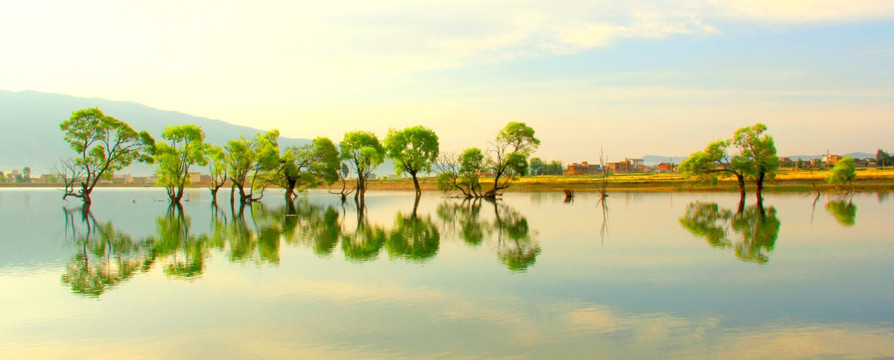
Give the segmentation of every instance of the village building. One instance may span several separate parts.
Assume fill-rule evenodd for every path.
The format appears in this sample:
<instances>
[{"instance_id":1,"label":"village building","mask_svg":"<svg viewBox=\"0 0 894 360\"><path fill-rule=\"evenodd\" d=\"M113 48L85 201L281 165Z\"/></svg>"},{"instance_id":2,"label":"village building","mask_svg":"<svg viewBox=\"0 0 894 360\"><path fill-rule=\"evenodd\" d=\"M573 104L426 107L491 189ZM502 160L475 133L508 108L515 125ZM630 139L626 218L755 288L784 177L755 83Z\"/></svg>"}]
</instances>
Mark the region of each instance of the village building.
<instances>
[{"instance_id":1,"label":"village building","mask_svg":"<svg viewBox=\"0 0 894 360\"><path fill-rule=\"evenodd\" d=\"M643 159L633 159L627 158L623 161L615 162L610 162L606 164L606 170L611 172L618 173L646 172L647 170L644 165Z\"/></svg>"},{"instance_id":2,"label":"village building","mask_svg":"<svg viewBox=\"0 0 894 360\"><path fill-rule=\"evenodd\" d=\"M833 166L837 165L841 158L841 156L837 155L823 155L822 159L822 163L827 166Z\"/></svg>"},{"instance_id":3,"label":"village building","mask_svg":"<svg viewBox=\"0 0 894 360\"><path fill-rule=\"evenodd\" d=\"M579 164L575 163L569 164L566 169L563 173L563 175L590 175L601 174L602 170L598 164L590 164L585 161Z\"/></svg>"},{"instance_id":4,"label":"village building","mask_svg":"<svg viewBox=\"0 0 894 360\"><path fill-rule=\"evenodd\" d=\"M666 163L659 163L657 166L658 171L661 172L675 172L676 170L676 165L673 163L668 163L664 162Z\"/></svg>"}]
</instances>

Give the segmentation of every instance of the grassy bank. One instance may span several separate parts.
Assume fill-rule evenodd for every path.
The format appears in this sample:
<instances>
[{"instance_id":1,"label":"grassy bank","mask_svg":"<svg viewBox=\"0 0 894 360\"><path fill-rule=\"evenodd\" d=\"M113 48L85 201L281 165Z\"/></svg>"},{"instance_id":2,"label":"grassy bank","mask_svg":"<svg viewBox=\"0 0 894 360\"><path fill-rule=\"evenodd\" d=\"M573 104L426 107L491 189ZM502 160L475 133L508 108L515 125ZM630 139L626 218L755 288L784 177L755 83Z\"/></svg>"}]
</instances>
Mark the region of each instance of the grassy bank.
<instances>
[{"instance_id":1,"label":"grassy bank","mask_svg":"<svg viewBox=\"0 0 894 360\"><path fill-rule=\"evenodd\" d=\"M673 173L637 173L633 174L613 174L606 178L608 191L668 192L673 191L739 191L734 177L722 178L715 184L705 184L694 182L686 175ZM528 176L517 179L507 191L519 192L532 191L561 191L565 189L572 189L578 192L598 191L602 181L602 176ZM765 183L765 192L809 192L814 190L827 191L839 190L838 186L827 184L828 171L804 171L780 170L775 179ZM852 186L855 190L864 191L894 190L894 169L873 169L858 169L857 178ZM412 180L406 179L384 179L371 181L369 185L369 189L386 190L413 190ZM424 179L420 182L424 190L433 191L437 189L433 179ZM494 180L491 178L484 178L481 183L488 184ZM754 191L754 185L748 183L748 191Z\"/></svg>"},{"instance_id":2,"label":"grassy bank","mask_svg":"<svg viewBox=\"0 0 894 360\"><path fill-rule=\"evenodd\" d=\"M715 184L703 184L694 182L685 174L634 173L636 174L613 174L606 179L608 191L672 192L677 191L713 191L718 192L739 191L734 178L722 178ZM560 192L565 189L572 189L578 192L587 192L598 191L602 181L602 176L526 176L516 180L507 191L514 192ZM779 171L775 179L765 182L765 192L810 192L816 189L824 192L838 190L837 186L825 183L829 171L797 171L784 169ZM870 169L858 169L857 176L852 188L858 191L894 191L894 169ZM403 190L410 191L414 189L412 180L407 178L373 180L369 182L369 189L378 190ZM43 183L0 183L0 187L54 187L61 188L63 184ZM424 178L419 182L424 191L438 191L433 178ZM153 184L100 184L99 187L153 187ZM492 182L493 178L482 178L482 183L486 185ZM332 189L341 190L341 183L333 184ZM192 184L194 188L207 187L207 184ZM753 192L754 184L748 184L748 190Z\"/></svg>"}]
</instances>

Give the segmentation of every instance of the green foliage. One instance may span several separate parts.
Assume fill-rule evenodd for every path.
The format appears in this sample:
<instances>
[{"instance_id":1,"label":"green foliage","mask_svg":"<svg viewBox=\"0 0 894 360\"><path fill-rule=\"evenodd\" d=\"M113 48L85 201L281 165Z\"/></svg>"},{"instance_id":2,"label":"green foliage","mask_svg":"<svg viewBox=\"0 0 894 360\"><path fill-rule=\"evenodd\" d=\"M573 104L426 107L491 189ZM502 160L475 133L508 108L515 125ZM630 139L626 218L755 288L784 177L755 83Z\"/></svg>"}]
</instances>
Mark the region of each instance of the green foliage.
<instances>
[{"instance_id":1,"label":"green foliage","mask_svg":"<svg viewBox=\"0 0 894 360\"><path fill-rule=\"evenodd\" d=\"M846 227L854 226L856 217L857 207L849 199L847 200L830 201L826 206L826 210L835 217L838 223Z\"/></svg>"},{"instance_id":2,"label":"green foliage","mask_svg":"<svg viewBox=\"0 0 894 360\"><path fill-rule=\"evenodd\" d=\"M761 186L764 180L772 180L775 176L775 171L779 168L780 162L776 150L773 138L769 135L764 133L767 128L764 124L758 123L753 126L740 128L736 131L732 140L732 145L738 149L739 155L735 156L732 161L734 168L739 170L747 177Z\"/></svg>"},{"instance_id":3,"label":"green foliage","mask_svg":"<svg viewBox=\"0 0 894 360\"><path fill-rule=\"evenodd\" d=\"M839 160L839 162L832 168L827 180L831 184L841 185L846 187L850 185L856 177L856 173L855 160L850 157L844 157Z\"/></svg>"},{"instance_id":4,"label":"green foliage","mask_svg":"<svg viewBox=\"0 0 894 360\"><path fill-rule=\"evenodd\" d=\"M204 152L207 158L211 180L209 186L213 199L216 200L217 191L225 182L227 178L227 158L226 153L222 147L213 144L206 143L204 147Z\"/></svg>"},{"instance_id":5,"label":"green foliage","mask_svg":"<svg viewBox=\"0 0 894 360\"><path fill-rule=\"evenodd\" d=\"M397 171L412 174L422 171L431 171L431 165L437 158L439 154L439 140L437 135L433 131L422 126L415 126L398 131L391 129L383 142L388 155L393 161Z\"/></svg>"},{"instance_id":6,"label":"green foliage","mask_svg":"<svg viewBox=\"0 0 894 360\"><path fill-rule=\"evenodd\" d=\"M274 178L274 174L278 171L280 164L278 138L280 133L275 129L264 133L257 133L251 142L243 136L239 139L230 140L226 147L228 171L230 179L235 187L240 190L240 202L244 203L259 199L254 197L254 189L260 189L263 196L263 190ZM250 192L246 193L246 185Z\"/></svg>"},{"instance_id":7,"label":"green foliage","mask_svg":"<svg viewBox=\"0 0 894 360\"><path fill-rule=\"evenodd\" d=\"M113 173L137 161L150 163L154 160L143 148L153 148L155 141L146 131L138 133L126 123L111 116L106 115L97 108L88 108L75 111L70 118L60 124L64 139L75 152L77 156L71 161L67 161L63 169L59 169L66 183L64 198L71 196L80 198L87 204L91 203L90 194L98 181L103 178L110 179Z\"/></svg>"},{"instance_id":8,"label":"green foliage","mask_svg":"<svg viewBox=\"0 0 894 360\"><path fill-rule=\"evenodd\" d=\"M281 163L277 181L286 191L286 197L291 197L295 189L303 189L317 186L322 183L331 184L339 178L338 171L341 165L338 150L330 139L318 136L311 144L287 148L281 156Z\"/></svg>"},{"instance_id":9,"label":"green foliage","mask_svg":"<svg viewBox=\"0 0 894 360\"><path fill-rule=\"evenodd\" d=\"M876 156L877 166L890 166L894 165L894 156L890 155L885 151L878 148Z\"/></svg>"},{"instance_id":10,"label":"green foliage","mask_svg":"<svg viewBox=\"0 0 894 360\"><path fill-rule=\"evenodd\" d=\"M389 157L393 160L395 168L398 173L407 173L412 176L417 193L421 192L417 178L417 173L431 171L432 164L437 158L439 154L439 140L437 135L431 130L421 126L415 126L398 131L391 129L384 140L384 146Z\"/></svg>"},{"instance_id":11,"label":"green foliage","mask_svg":"<svg viewBox=\"0 0 894 360\"><path fill-rule=\"evenodd\" d=\"M715 203L692 202L688 205L685 215L679 219L680 224L694 235L705 238L712 247L723 249L733 247L736 257L743 261L764 264L769 260L767 253L771 252L775 245L781 224L777 217L775 207L765 209L760 206L750 206L737 213L721 208ZM736 234L736 238L731 238L732 234Z\"/></svg>"},{"instance_id":12,"label":"green foliage","mask_svg":"<svg viewBox=\"0 0 894 360\"><path fill-rule=\"evenodd\" d=\"M457 190L462 192L465 197L476 197L480 196L481 185L478 177L484 166L484 156L481 150L475 147L466 149L463 153L455 157L447 156L441 158L441 170L437 180L438 188L444 191Z\"/></svg>"},{"instance_id":13,"label":"green foliage","mask_svg":"<svg viewBox=\"0 0 894 360\"><path fill-rule=\"evenodd\" d=\"M340 150L341 158L349 163L353 168L357 177L357 196L363 196L365 192L365 185L367 180L370 175L378 166L384 162L386 151L378 139L373 133L366 131L353 131L345 134L343 140L340 144Z\"/></svg>"},{"instance_id":14,"label":"green foliage","mask_svg":"<svg viewBox=\"0 0 894 360\"><path fill-rule=\"evenodd\" d=\"M683 172L694 176L703 182L716 183L716 177L720 172L735 175L739 183L740 191L744 194L744 179L747 178L756 183L759 197L765 180L773 179L780 164L772 137L763 133L767 130L765 125L758 123L753 126L740 128L734 134L733 139L719 140L710 143L704 150L693 153L679 165L678 169ZM730 151L734 152L735 156L730 156Z\"/></svg>"},{"instance_id":15,"label":"green foliage","mask_svg":"<svg viewBox=\"0 0 894 360\"><path fill-rule=\"evenodd\" d=\"M679 165L678 169L683 172L697 176L703 179L708 176L715 177L717 172L724 171L730 171L731 168L727 151L729 144L729 140L719 140L711 143L702 151L695 152L688 157Z\"/></svg>"},{"instance_id":16,"label":"green foliage","mask_svg":"<svg viewBox=\"0 0 894 360\"><path fill-rule=\"evenodd\" d=\"M437 253L439 249L440 232L432 221L430 217L405 216L398 212L396 216L395 224L387 238L385 245L390 258L402 258L417 261L424 261L433 258Z\"/></svg>"},{"instance_id":17,"label":"green foliage","mask_svg":"<svg viewBox=\"0 0 894 360\"><path fill-rule=\"evenodd\" d=\"M517 122L511 122L499 132L489 152L489 156L487 160L487 168L494 173L493 187L485 193L484 197L493 198L498 195L498 191L509 187L511 181L517 177L526 174L528 167L528 159L536 150L541 141L534 136L534 130L523 123Z\"/></svg>"},{"instance_id":18,"label":"green foliage","mask_svg":"<svg viewBox=\"0 0 894 360\"><path fill-rule=\"evenodd\" d=\"M534 153L540 144L540 140L535 137L535 131L524 123L518 122L510 122L501 130L496 139L496 143L506 144L512 148L511 153L523 155L526 158Z\"/></svg>"},{"instance_id":19,"label":"green foliage","mask_svg":"<svg viewBox=\"0 0 894 360\"><path fill-rule=\"evenodd\" d=\"M190 166L195 165L205 166L209 163L205 155L204 132L198 125L180 125L176 126L167 126L162 133L162 138L168 142L157 141L151 151L158 165L156 172L159 176L157 183L165 187L171 203L179 203L183 195L184 188L190 184L189 172Z\"/></svg>"}]
</instances>

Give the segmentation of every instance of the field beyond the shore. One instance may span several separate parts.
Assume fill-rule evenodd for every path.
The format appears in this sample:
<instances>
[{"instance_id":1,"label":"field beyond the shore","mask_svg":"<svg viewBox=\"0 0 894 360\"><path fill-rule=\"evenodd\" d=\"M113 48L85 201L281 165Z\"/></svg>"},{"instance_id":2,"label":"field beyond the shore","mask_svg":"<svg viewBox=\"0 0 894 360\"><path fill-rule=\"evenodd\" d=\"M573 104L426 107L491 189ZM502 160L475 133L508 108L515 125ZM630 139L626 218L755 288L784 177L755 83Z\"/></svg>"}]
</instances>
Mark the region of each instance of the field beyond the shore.
<instances>
[{"instance_id":1,"label":"field beyond the shore","mask_svg":"<svg viewBox=\"0 0 894 360\"><path fill-rule=\"evenodd\" d=\"M715 184L700 183L687 174L673 173L631 173L629 174L612 174L605 178L607 191L633 191L656 192L685 191L738 191L738 186L734 177L723 177ZM539 175L521 177L515 180L507 191L515 192L534 191L562 191L567 188L580 192L599 191L603 180L601 175L564 176L560 175ZM765 181L765 192L783 191L806 192L818 190L823 191L838 190L840 186L827 183L826 179L830 172L826 170L816 171L781 169L773 180ZM857 178L851 186L852 189L863 191L894 190L894 169L865 168L857 170ZM368 188L378 190L414 190L411 178L403 178L370 180ZM433 178L420 179L420 184L423 190L432 191L438 189ZM494 178L482 178L481 182L485 190ZM754 184L747 181L746 185L750 191L754 188Z\"/></svg>"},{"instance_id":2,"label":"field beyond the shore","mask_svg":"<svg viewBox=\"0 0 894 360\"><path fill-rule=\"evenodd\" d=\"M715 183L708 184L699 182L688 175L677 173L630 173L628 174L612 174L603 179L602 175L585 175L573 176L551 175L526 176L515 179L506 191L511 192L548 192L569 189L579 192L588 192L599 191L604 180L608 191L666 192L727 191L739 191L734 177L722 177ZM840 190L842 186L829 184L825 181L829 174L828 170L816 171L784 169L778 171L775 178L765 182L765 192L803 192ZM858 191L894 191L894 169L864 168L857 170L857 178L849 188ZM369 180L368 190L389 190L410 191L414 189L412 179L408 177ZM0 187L64 187L58 183L0 183ZM99 183L98 187L155 187L155 184L119 183ZM420 178L420 185L424 191L438 191L434 178ZM480 178L484 190L493 182L493 178ZM337 182L326 188L340 191L342 184ZM207 187L208 184L196 183L189 186L193 188ZM746 181L747 191L753 191L754 184ZM352 189L353 183L349 180L347 187Z\"/></svg>"}]
</instances>

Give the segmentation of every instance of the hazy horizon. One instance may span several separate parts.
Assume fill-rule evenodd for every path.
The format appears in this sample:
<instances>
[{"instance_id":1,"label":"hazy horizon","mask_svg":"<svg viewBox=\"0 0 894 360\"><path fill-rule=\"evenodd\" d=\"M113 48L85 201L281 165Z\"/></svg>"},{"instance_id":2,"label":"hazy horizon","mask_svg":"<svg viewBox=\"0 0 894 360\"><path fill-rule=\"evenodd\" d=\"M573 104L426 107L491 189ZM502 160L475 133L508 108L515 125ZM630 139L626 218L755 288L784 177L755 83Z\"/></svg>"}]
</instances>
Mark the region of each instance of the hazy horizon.
<instances>
[{"instance_id":1,"label":"hazy horizon","mask_svg":"<svg viewBox=\"0 0 894 360\"><path fill-rule=\"evenodd\" d=\"M612 159L645 155L685 156L704 147L713 140L730 137L737 128L765 122L781 156L894 150L894 69L894 3L883 1L703 1L675 2L654 1L559 3L485 1L408 3L396 1L307 3L204 1L184 3L169 1L126 3L110 1L67 2L61 1L12 2L0 4L0 31L15 35L0 38L7 57L0 58L0 90L27 90L124 101L260 129L278 128L286 138L329 137L338 142L346 131L365 129L384 137L388 130L421 124L438 132L444 152L486 145L508 121L522 121L533 127L543 143L536 156L568 162L594 161L602 149Z\"/></svg>"}]
</instances>

